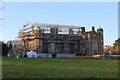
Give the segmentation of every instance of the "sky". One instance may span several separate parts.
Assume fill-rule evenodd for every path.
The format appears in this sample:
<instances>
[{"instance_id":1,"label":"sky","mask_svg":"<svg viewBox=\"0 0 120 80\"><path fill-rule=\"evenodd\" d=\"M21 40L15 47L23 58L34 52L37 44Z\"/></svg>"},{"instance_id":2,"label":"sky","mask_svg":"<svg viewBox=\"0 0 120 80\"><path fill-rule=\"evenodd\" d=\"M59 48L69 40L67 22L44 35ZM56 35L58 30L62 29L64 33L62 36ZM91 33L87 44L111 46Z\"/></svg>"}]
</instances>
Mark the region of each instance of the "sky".
<instances>
[{"instance_id":1,"label":"sky","mask_svg":"<svg viewBox=\"0 0 120 80\"><path fill-rule=\"evenodd\" d=\"M0 1L9 2L119 2L119 0L2 0Z\"/></svg>"},{"instance_id":2,"label":"sky","mask_svg":"<svg viewBox=\"0 0 120 80\"><path fill-rule=\"evenodd\" d=\"M92 28L92 26L95 26L95 29L99 28L99 26L100 24L104 31L104 44L107 45L112 45L114 41L118 38L118 3L116 2L4 2L3 5L3 19L2 36L2 40L6 41L16 39L19 29L22 28L23 25L28 22L38 22L42 23L42 22L46 23L55 24L66 24L71 25L84 26L86 29L86 31L90 31Z\"/></svg>"}]
</instances>

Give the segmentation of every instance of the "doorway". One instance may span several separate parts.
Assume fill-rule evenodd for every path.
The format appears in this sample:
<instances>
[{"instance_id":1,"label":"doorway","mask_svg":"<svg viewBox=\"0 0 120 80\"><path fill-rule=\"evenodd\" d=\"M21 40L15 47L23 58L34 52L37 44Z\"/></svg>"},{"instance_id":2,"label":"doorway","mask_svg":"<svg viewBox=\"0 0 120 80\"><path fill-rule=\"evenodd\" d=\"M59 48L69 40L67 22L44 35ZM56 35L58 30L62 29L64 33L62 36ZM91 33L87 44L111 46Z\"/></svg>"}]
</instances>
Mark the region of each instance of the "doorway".
<instances>
[{"instance_id":1,"label":"doorway","mask_svg":"<svg viewBox=\"0 0 120 80\"><path fill-rule=\"evenodd\" d=\"M56 58L57 55L56 54L52 54L52 58Z\"/></svg>"}]
</instances>

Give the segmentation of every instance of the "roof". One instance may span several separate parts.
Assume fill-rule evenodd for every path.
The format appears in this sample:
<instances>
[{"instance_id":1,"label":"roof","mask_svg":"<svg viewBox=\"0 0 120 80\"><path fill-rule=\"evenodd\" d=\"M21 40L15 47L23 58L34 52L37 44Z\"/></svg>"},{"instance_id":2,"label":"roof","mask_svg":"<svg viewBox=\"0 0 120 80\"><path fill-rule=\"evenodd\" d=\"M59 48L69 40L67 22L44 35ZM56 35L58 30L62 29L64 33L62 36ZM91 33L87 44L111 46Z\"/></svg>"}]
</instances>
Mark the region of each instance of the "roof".
<instances>
[{"instance_id":1,"label":"roof","mask_svg":"<svg viewBox=\"0 0 120 80\"><path fill-rule=\"evenodd\" d=\"M41 28L38 26L34 28L36 31L39 31L43 29Z\"/></svg>"},{"instance_id":2,"label":"roof","mask_svg":"<svg viewBox=\"0 0 120 80\"><path fill-rule=\"evenodd\" d=\"M100 27L96 30L98 31L102 31L104 30Z\"/></svg>"}]
</instances>

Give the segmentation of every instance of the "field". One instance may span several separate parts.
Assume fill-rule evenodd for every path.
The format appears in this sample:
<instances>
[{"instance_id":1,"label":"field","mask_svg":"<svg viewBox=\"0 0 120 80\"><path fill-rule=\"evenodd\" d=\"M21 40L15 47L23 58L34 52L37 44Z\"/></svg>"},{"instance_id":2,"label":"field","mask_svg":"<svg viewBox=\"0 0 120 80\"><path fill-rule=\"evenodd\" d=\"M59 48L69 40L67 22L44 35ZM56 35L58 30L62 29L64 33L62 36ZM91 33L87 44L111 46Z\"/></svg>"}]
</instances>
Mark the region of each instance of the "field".
<instances>
[{"instance_id":1,"label":"field","mask_svg":"<svg viewBox=\"0 0 120 80\"><path fill-rule=\"evenodd\" d=\"M78 58L74 59L59 59L55 58L49 59L35 59L19 58L20 59L13 58L9 58L3 57L2 62L2 77L5 78L118 78L118 60L110 60L92 59L82 59Z\"/></svg>"}]
</instances>

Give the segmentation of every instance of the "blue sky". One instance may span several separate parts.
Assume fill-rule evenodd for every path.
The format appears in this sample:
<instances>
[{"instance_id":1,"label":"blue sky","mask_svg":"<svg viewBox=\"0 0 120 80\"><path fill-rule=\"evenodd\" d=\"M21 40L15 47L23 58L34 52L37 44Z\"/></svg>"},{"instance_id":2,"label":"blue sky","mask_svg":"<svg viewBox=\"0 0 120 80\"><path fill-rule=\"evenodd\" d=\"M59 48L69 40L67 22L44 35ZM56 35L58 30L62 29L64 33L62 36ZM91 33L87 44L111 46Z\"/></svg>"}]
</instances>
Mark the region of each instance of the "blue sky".
<instances>
[{"instance_id":1,"label":"blue sky","mask_svg":"<svg viewBox=\"0 0 120 80\"><path fill-rule=\"evenodd\" d=\"M104 43L112 45L114 41L118 38L118 3L116 2L65 2L55 2L34 2L5 2L7 3L3 3L3 14L4 22L3 20L4 27L3 25L2 39L5 41L12 39L15 39L16 36L17 38L17 34L20 28L22 28L22 25L28 22L39 22L61 24L67 24L74 25L83 26L86 28L86 32L87 31L91 30L92 26L94 25L96 29L99 28L99 24L104 30Z\"/></svg>"}]
</instances>

